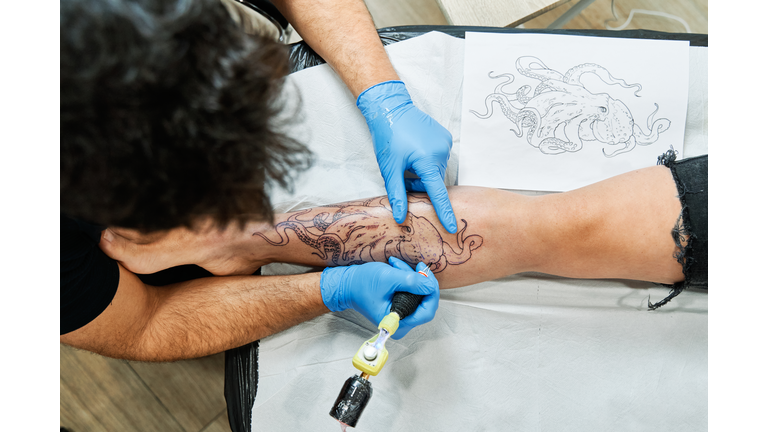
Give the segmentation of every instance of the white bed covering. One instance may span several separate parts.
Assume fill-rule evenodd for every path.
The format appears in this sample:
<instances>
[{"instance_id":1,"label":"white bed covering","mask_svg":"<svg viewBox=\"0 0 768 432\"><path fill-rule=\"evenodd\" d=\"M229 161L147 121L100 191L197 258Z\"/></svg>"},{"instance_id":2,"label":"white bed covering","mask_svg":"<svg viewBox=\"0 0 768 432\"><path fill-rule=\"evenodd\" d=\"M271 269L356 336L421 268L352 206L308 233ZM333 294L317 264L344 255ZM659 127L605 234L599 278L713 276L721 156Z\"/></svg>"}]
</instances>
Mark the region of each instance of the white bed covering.
<instances>
[{"instance_id":1,"label":"white bed covering","mask_svg":"<svg viewBox=\"0 0 768 432\"><path fill-rule=\"evenodd\" d=\"M412 330L406 338L386 342L391 357L379 376L371 377L373 396L354 431L698 431L707 429L707 292L686 291L658 311L646 311L647 302L661 300L669 290L644 282L612 280L574 280L539 274L521 274L462 288L442 291L440 306L434 321ZM377 328L354 311L327 314L261 341L258 392L252 412L253 431L339 431L339 424L327 415L344 381L356 372L350 360L360 346ZM273 203L278 212L386 194L373 154L370 135L349 91L326 64L291 75L288 96L302 95L303 123L290 132L310 145L316 156L315 166L297 181L295 193L275 190ZM435 32L386 47L396 69L408 87L416 105L447 127L455 138L446 183L454 185L457 178L464 40ZM707 153L707 49L691 47L689 100L684 157ZM265 274L295 273L310 270L299 266L270 265L263 268Z\"/></svg>"}]
</instances>

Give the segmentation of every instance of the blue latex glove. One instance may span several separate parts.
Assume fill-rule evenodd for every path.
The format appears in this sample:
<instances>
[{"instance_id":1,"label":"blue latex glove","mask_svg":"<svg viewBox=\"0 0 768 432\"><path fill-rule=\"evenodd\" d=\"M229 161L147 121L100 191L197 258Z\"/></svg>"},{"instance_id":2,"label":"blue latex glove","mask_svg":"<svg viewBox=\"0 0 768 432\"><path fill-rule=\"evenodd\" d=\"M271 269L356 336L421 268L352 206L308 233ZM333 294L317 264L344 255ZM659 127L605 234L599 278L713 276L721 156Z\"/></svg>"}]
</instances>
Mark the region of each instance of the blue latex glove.
<instances>
[{"instance_id":1,"label":"blue latex glove","mask_svg":"<svg viewBox=\"0 0 768 432\"><path fill-rule=\"evenodd\" d=\"M322 273L320 282L323 301L328 309L335 312L351 308L362 314L370 321L376 325L390 312L394 292L404 291L425 296L415 312L402 320L392 338L399 339L406 335L412 328L432 320L437 310L439 298L439 285L433 273L424 263L419 263L415 271L407 264L398 258L390 257L389 264L376 262L359 265L326 268ZM425 277L417 271L422 271L429 276Z\"/></svg>"},{"instance_id":2,"label":"blue latex glove","mask_svg":"<svg viewBox=\"0 0 768 432\"><path fill-rule=\"evenodd\" d=\"M428 115L415 107L402 81L387 81L368 88L357 99L357 105L366 119L368 126L373 138L375 152L396 222L401 225L406 218L407 208L406 183L411 191L426 192L432 202L441 223L449 233L457 233L457 224L444 182L445 174L452 144L452 136L448 131ZM421 180L403 179L406 170L416 174Z\"/></svg>"}]
</instances>

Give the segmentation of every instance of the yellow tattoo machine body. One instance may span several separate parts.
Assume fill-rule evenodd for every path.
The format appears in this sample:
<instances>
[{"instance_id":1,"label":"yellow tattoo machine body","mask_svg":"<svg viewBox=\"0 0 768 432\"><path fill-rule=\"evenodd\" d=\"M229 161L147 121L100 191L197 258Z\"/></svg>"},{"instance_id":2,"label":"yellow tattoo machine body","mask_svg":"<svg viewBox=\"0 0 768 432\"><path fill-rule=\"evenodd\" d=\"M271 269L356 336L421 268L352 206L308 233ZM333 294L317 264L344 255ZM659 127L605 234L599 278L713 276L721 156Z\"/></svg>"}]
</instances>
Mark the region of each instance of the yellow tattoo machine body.
<instances>
[{"instance_id":1,"label":"yellow tattoo machine body","mask_svg":"<svg viewBox=\"0 0 768 432\"><path fill-rule=\"evenodd\" d=\"M390 335L394 334L399 326L400 317L396 312L392 312L380 322L378 327L381 332L364 342L353 358L353 367L368 375L375 376L380 372L388 359L389 354L384 344Z\"/></svg>"}]
</instances>

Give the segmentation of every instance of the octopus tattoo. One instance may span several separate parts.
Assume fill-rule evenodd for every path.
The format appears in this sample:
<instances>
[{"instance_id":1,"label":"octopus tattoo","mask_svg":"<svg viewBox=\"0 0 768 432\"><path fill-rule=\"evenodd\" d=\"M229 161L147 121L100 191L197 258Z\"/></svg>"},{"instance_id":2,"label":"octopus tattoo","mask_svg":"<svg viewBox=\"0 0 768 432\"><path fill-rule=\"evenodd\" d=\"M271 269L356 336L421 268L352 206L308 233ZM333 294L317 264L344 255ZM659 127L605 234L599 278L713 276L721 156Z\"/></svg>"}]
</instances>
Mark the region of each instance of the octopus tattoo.
<instances>
[{"instance_id":1,"label":"octopus tattoo","mask_svg":"<svg viewBox=\"0 0 768 432\"><path fill-rule=\"evenodd\" d=\"M470 259L473 251L482 246L483 238L478 235L464 235L468 223L462 218L464 226L456 235L458 251L443 239L436 227L427 219L408 212L404 223L399 225L395 222L391 212L380 212L386 205L386 196L363 201L353 202L331 207L338 208L333 214L322 212L309 219L302 219L310 210L299 211L274 227L279 238L276 242L260 232L252 234L262 238L270 244L276 246L285 246L290 240L287 231L293 231L300 241L316 250L313 254L333 265L353 265L376 261L385 263L391 255L414 266L420 262L427 264L434 273L442 272L448 265L462 264Z\"/></svg>"},{"instance_id":2,"label":"octopus tattoo","mask_svg":"<svg viewBox=\"0 0 768 432\"><path fill-rule=\"evenodd\" d=\"M488 76L493 79L506 78L485 100L486 114L471 110L471 113L482 119L488 119L493 113L493 103L499 103L502 112L516 127L512 131L520 138L526 133L526 142L548 155L580 151L585 141L596 141L609 146L615 146L616 150L608 152L603 148L604 157L611 157L633 150L636 145L648 145L657 141L660 134L669 129L671 122L664 118L652 121L659 108L657 104L655 110L647 119L648 134L635 123L632 114L625 104L605 93L595 94L586 89L580 78L585 74L594 74L607 84L617 84L625 88L637 88L634 93L636 97L642 88L641 84L629 84L623 80L615 78L603 66L589 63L577 65L563 74L548 67L538 58L531 56L524 56L517 59L516 68L521 75L541 81L530 97L531 86L523 85L513 93L504 92L502 88L514 82L515 76L509 73L504 73L494 76L491 71Z\"/></svg>"}]
</instances>

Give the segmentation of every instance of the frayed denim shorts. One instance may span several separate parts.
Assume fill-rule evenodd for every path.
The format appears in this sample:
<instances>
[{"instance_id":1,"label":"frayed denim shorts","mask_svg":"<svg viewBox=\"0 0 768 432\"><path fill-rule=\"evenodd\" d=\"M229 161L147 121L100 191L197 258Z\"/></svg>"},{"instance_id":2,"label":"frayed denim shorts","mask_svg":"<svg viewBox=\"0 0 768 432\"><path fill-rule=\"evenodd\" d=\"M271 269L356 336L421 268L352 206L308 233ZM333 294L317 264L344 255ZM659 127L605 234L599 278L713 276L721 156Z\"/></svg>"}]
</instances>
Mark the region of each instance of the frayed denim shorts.
<instances>
[{"instance_id":1,"label":"frayed denim shorts","mask_svg":"<svg viewBox=\"0 0 768 432\"><path fill-rule=\"evenodd\" d=\"M685 289L690 288L708 289L708 154L676 161L676 154L671 150L658 158L658 164L667 166L670 170L676 184L682 209L678 222L671 233L678 248L675 257L683 267L684 281L669 286L672 290L669 296L656 304L649 304L650 309L655 309L664 304Z\"/></svg>"}]
</instances>

